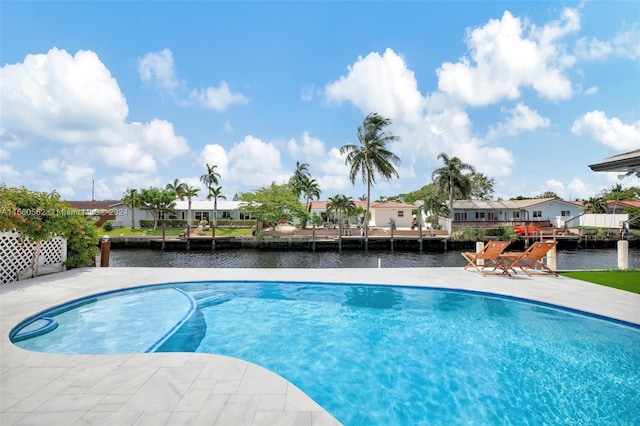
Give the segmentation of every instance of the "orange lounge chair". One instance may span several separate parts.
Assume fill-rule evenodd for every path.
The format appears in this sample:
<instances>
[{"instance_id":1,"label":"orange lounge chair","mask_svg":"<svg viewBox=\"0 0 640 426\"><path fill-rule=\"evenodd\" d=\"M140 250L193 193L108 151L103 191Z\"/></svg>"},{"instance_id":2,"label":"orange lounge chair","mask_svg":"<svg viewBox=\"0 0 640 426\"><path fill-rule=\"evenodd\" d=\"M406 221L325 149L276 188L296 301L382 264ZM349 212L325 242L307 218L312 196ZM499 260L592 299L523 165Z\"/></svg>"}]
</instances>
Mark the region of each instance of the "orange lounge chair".
<instances>
[{"instance_id":1,"label":"orange lounge chair","mask_svg":"<svg viewBox=\"0 0 640 426\"><path fill-rule=\"evenodd\" d=\"M546 256L547 252L556 246L558 242L555 241L551 242L535 242L525 251L520 256L514 257L512 253L506 253L511 256L511 263L505 266L505 262L501 262L501 264L505 270L511 269L515 272L515 268L519 268L526 274L531 277L533 271L537 274L551 274L557 276L559 275L543 263L542 258ZM503 260L499 258L498 261Z\"/></svg>"},{"instance_id":2,"label":"orange lounge chair","mask_svg":"<svg viewBox=\"0 0 640 426\"><path fill-rule=\"evenodd\" d=\"M507 269L498 258L511 243L508 241L490 241L478 252L461 252L462 256L469 262L464 268L465 270L471 267L475 268L481 275L486 276L485 268L493 268L493 273L497 269L502 270L501 275L510 275ZM480 260L482 260L483 265L478 265Z\"/></svg>"}]
</instances>

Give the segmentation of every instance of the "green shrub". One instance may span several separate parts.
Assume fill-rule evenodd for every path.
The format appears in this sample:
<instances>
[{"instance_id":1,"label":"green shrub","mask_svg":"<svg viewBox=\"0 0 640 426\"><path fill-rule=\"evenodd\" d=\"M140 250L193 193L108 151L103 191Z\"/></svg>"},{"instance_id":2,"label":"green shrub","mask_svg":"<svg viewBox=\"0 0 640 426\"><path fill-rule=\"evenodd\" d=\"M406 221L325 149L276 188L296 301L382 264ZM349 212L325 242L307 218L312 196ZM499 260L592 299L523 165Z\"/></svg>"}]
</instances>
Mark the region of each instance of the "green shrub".
<instances>
[{"instance_id":1,"label":"green shrub","mask_svg":"<svg viewBox=\"0 0 640 426\"><path fill-rule=\"evenodd\" d=\"M113 229L113 225L111 221L107 221L103 223L102 228L105 231L110 231Z\"/></svg>"}]
</instances>

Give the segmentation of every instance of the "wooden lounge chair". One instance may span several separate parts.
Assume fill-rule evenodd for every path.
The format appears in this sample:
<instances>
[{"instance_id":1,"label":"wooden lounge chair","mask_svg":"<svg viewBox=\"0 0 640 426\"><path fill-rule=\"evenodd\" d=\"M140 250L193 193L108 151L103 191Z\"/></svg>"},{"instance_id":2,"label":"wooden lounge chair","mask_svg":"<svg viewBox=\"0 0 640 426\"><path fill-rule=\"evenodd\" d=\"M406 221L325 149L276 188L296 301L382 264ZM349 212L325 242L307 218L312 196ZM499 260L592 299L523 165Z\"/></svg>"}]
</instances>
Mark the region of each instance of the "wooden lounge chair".
<instances>
[{"instance_id":1,"label":"wooden lounge chair","mask_svg":"<svg viewBox=\"0 0 640 426\"><path fill-rule=\"evenodd\" d=\"M490 241L478 252L461 252L462 256L469 262L464 268L465 270L471 267L475 268L481 275L486 276L486 272L484 270L487 268L493 268L493 272L499 269L501 275L510 275L506 267L504 267L502 262L497 259L511 243L508 241ZM481 265L478 264L481 259L483 261Z\"/></svg>"},{"instance_id":2,"label":"wooden lounge chair","mask_svg":"<svg viewBox=\"0 0 640 426\"><path fill-rule=\"evenodd\" d=\"M512 253L506 253L506 256L497 260L502 261L503 269L507 270L512 269L515 273L515 268L519 268L526 274L531 277L533 272L537 274L551 274L557 276L559 275L543 263L542 258L546 256L547 252L558 245L556 241L550 242L535 242L525 251L518 256L516 256ZM509 256L510 263L507 266L504 261Z\"/></svg>"}]
</instances>

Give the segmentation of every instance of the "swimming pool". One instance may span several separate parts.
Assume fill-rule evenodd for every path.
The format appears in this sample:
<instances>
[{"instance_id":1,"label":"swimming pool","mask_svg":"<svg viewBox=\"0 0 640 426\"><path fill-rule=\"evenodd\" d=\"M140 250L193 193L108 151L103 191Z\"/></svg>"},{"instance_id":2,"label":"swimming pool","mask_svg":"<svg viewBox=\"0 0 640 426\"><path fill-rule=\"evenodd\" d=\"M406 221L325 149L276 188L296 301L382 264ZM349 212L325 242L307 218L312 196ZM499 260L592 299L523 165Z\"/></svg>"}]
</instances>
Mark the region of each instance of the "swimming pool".
<instances>
[{"instance_id":1,"label":"swimming pool","mask_svg":"<svg viewBox=\"0 0 640 426\"><path fill-rule=\"evenodd\" d=\"M380 286L253 282L173 283L111 293L74 302L30 318L51 318L59 327L41 335L27 320L11 332L14 342L25 326L35 336L15 342L25 349L67 353L111 353L157 351L190 351L216 353L241 358L269 368L298 386L344 424L461 424L549 423L634 424L640 407L640 328L524 301L462 291Z\"/></svg>"}]
</instances>

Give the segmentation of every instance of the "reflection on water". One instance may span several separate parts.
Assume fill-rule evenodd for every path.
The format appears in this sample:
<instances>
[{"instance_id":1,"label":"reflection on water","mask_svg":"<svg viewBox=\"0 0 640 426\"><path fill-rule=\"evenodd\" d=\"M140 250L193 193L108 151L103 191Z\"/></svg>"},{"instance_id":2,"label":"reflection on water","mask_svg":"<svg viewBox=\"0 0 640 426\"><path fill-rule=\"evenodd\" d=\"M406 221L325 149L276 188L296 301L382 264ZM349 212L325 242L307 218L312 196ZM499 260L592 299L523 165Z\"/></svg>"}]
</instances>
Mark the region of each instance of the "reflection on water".
<instances>
[{"instance_id":1,"label":"reflection on water","mask_svg":"<svg viewBox=\"0 0 640 426\"><path fill-rule=\"evenodd\" d=\"M441 253L432 253L373 251L318 252L241 250L233 251L167 251L163 252L146 249L113 249L110 258L110 266L117 267L184 267L217 268L376 268L379 260L383 268L404 267L462 267L466 263L458 251L452 251ZM583 250L560 250L557 254L557 269L562 270L609 269L617 268L617 251L613 249L585 249ZM640 269L640 249L632 247L629 251L629 268Z\"/></svg>"}]
</instances>

